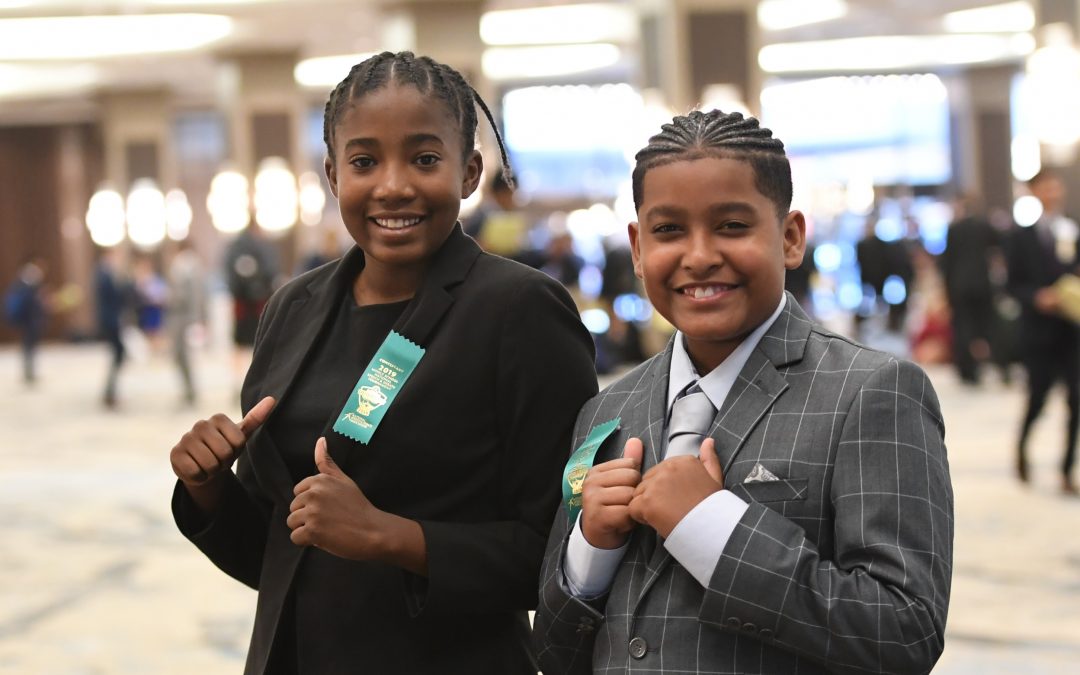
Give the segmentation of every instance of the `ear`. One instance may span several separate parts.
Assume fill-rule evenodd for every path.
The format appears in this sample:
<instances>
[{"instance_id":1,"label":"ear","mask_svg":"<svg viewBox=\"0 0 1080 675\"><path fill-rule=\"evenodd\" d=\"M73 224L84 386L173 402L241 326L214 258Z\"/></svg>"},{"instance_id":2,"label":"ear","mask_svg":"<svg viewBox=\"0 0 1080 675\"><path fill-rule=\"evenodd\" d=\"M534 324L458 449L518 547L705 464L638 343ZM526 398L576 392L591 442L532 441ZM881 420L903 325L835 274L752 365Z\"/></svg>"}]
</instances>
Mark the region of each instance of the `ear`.
<instances>
[{"instance_id":1,"label":"ear","mask_svg":"<svg viewBox=\"0 0 1080 675\"><path fill-rule=\"evenodd\" d=\"M631 250L635 276L640 279L643 279L640 250L639 229L639 222L632 222L628 224L628 234L631 246Z\"/></svg>"},{"instance_id":2,"label":"ear","mask_svg":"<svg viewBox=\"0 0 1080 675\"><path fill-rule=\"evenodd\" d=\"M464 199L469 197L478 187L483 171L483 159L480 151L474 150L466 161L464 168L461 198Z\"/></svg>"},{"instance_id":3,"label":"ear","mask_svg":"<svg viewBox=\"0 0 1080 675\"><path fill-rule=\"evenodd\" d=\"M324 157L324 171L328 180L330 189L335 199L338 198L338 189L336 179L336 167L334 162L329 155Z\"/></svg>"},{"instance_id":4,"label":"ear","mask_svg":"<svg viewBox=\"0 0 1080 675\"><path fill-rule=\"evenodd\" d=\"M786 269L796 269L801 265L805 251L806 241L805 235L806 227L804 214L800 211L794 209L786 215L782 223L782 228L784 263Z\"/></svg>"}]
</instances>

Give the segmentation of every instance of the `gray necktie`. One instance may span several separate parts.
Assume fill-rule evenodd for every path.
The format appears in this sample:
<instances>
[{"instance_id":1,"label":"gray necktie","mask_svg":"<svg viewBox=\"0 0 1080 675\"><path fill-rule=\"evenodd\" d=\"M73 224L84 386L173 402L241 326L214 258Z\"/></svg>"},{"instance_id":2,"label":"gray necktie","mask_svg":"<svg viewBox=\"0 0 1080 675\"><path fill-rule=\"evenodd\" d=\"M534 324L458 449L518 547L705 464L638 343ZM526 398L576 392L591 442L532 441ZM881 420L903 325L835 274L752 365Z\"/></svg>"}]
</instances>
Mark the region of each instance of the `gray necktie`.
<instances>
[{"instance_id":1,"label":"gray necktie","mask_svg":"<svg viewBox=\"0 0 1080 675\"><path fill-rule=\"evenodd\" d=\"M716 414L716 410L706 394L694 383L683 396L677 398L672 408L671 418L668 427L668 444L664 458L686 455L696 456Z\"/></svg>"}]
</instances>

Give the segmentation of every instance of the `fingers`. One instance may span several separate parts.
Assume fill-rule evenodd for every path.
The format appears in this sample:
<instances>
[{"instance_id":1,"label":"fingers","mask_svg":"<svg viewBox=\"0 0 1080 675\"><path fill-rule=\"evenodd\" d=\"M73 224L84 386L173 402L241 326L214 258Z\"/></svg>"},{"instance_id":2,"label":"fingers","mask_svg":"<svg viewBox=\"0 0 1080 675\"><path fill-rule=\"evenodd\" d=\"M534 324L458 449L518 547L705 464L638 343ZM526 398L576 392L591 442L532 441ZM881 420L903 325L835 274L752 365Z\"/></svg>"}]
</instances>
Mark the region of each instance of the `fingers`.
<instances>
[{"instance_id":1,"label":"fingers","mask_svg":"<svg viewBox=\"0 0 1080 675\"><path fill-rule=\"evenodd\" d=\"M271 397L266 397L255 406L238 425L227 416L219 413L207 419L196 422L190 431L184 434L178 444L172 449L170 456L174 472L181 481L194 485L202 484L232 465L249 436L266 418L276 401Z\"/></svg>"},{"instance_id":2,"label":"fingers","mask_svg":"<svg viewBox=\"0 0 1080 675\"><path fill-rule=\"evenodd\" d=\"M699 459L711 478L721 485L723 484L723 478L722 469L716 451L714 438L706 438L701 445L699 452Z\"/></svg>"},{"instance_id":3,"label":"fingers","mask_svg":"<svg viewBox=\"0 0 1080 675\"><path fill-rule=\"evenodd\" d=\"M624 446L622 458L634 461L639 469L642 464L643 454L643 442L638 438L629 438Z\"/></svg>"},{"instance_id":4,"label":"fingers","mask_svg":"<svg viewBox=\"0 0 1080 675\"><path fill-rule=\"evenodd\" d=\"M271 396L266 396L255 405L241 421L239 425L240 431L245 435L245 440L264 422L275 405L277 401Z\"/></svg>"},{"instance_id":5,"label":"fingers","mask_svg":"<svg viewBox=\"0 0 1080 675\"><path fill-rule=\"evenodd\" d=\"M324 437L320 437L316 442L314 454L314 460L317 468L320 474L335 476L343 476L344 474L330 455L329 455L326 441Z\"/></svg>"}]
</instances>

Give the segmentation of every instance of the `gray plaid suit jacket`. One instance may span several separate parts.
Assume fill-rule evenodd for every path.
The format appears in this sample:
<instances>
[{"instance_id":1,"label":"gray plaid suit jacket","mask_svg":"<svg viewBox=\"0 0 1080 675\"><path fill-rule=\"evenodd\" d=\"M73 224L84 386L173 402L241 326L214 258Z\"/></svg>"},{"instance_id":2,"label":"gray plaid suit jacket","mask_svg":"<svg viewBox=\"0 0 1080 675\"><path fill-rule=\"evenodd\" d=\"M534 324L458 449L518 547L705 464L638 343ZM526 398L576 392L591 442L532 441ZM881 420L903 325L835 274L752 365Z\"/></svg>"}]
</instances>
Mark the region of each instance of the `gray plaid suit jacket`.
<instances>
[{"instance_id":1,"label":"gray plaid suit jacket","mask_svg":"<svg viewBox=\"0 0 1080 675\"><path fill-rule=\"evenodd\" d=\"M942 651L951 580L953 503L939 404L929 380L918 366L854 343L813 324L790 294L784 310L750 357L712 426L726 486L749 503L705 589L668 553L651 528L637 527L608 595L586 602L569 595L562 566L570 521L560 507L548 544L533 637L544 673L928 673ZM621 416L621 428L600 447L597 463L616 457L629 437L640 437L645 445L644 471L657 463L661 451L671 350L671 345L589 401L579 413L574 438L576 448L596 424ZM759 462L779 480L742 483Z\"/></svg>"}]
</instances>

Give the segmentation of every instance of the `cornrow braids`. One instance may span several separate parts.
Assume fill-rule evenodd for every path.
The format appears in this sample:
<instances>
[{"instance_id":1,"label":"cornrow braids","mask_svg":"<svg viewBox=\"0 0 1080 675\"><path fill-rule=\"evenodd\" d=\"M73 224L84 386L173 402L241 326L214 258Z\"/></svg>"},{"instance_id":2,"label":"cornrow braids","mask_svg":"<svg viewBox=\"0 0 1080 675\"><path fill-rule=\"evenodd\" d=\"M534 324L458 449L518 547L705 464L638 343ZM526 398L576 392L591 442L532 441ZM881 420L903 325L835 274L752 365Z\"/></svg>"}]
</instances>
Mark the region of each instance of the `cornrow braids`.
<instances>
[{"instance_id":1,"label":"cornrow braids","mask_svg":"<svg viewBox=\"0 0 1080 675\"><path fill-rule=\"evenodd\" d=\"M716 110L706 112L695 110L684 116L678 116L661 127L661 132L651 137L648 144L635 155L636 164L632 174L632 188L635 207L640 208L643 198L643 179L648 170L677 161L689 161L705 158L730 158L748 162L754 170L756 188L774 203L779 216L783 217L789 210L792 196L792 185L790 167L782 142L773 136L769 129L761 127L756 118L744 116L738 112L728 113Z\"/></svg>"},{"instance_id":2,"label":"cornrow braids","mask_svg":"<svg viewBox=\"0 0 1080 675\"><path fill-rule=\"evenodd\" d=\"M475 106L479 106L484 113L495 135L500 151L502 174L509 184L514 185L506 147L490 110L479 94L458 71L427 56L416 57L412 52L404 51L399 53L383 52L353 66L349 73L334 89L329 96L324 111L323 136L329 158L334 159L334 134L347 103L356 100L391 83L413 86L423 94L431 95L442 101L461 131L463 160L468 158L475 149L475 139L478 120Z\"/></svg>"}]
</instances>

